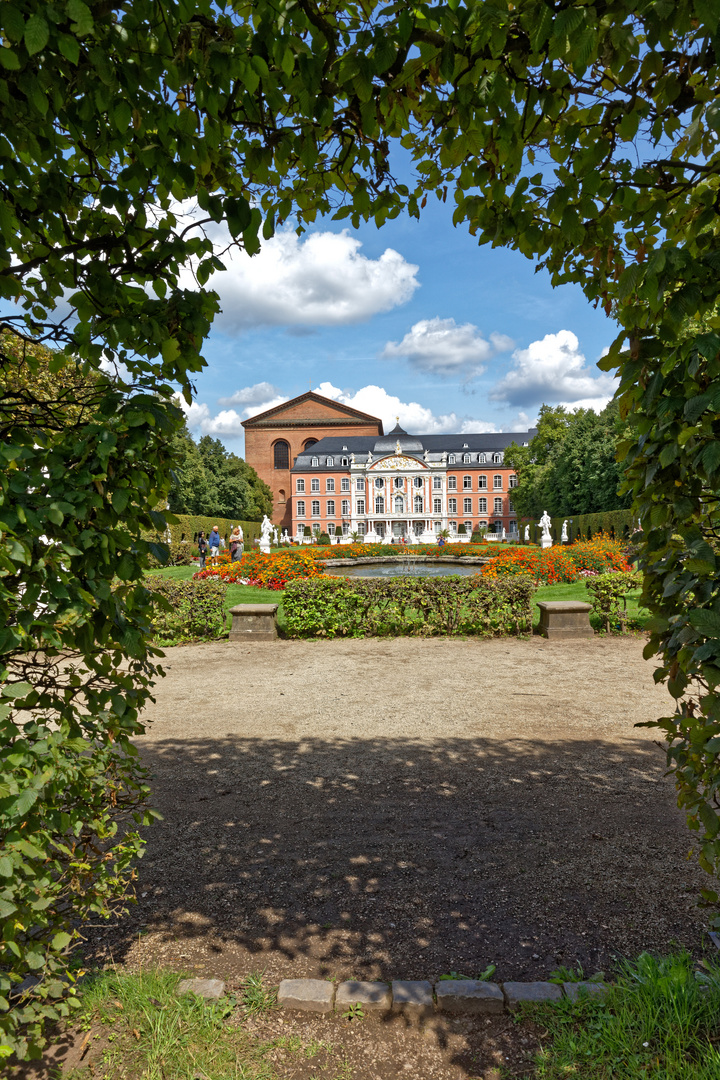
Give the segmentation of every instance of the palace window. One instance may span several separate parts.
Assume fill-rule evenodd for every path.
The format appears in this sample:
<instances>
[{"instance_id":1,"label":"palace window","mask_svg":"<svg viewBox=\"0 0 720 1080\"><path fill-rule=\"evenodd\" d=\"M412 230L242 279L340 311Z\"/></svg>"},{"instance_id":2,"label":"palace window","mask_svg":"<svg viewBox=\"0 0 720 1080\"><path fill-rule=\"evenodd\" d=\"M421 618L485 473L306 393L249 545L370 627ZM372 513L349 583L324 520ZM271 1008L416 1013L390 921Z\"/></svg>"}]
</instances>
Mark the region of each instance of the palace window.
<instances>
[{"instance_id":1,"label":"palace window","mask_svg":"<svg viewBox=\"0 0 720 1080\"><path fill-rule=\"evenodd\" d=\"M342 527L342 531L344 536L348 536L350 529L350 524L347 522L343 522Z\"/></svg>"},{"instance_id":2,"label":"palace window","mask_svg":"<svg viewBox=\"0 0 720 1080\"><path fill-rule=\"evenodd\" d=\"M457 490L457 476L448 476L447 481L448 479L448 490Z\"/></svg>"},{"instance_id":3,"label":"palace window","mask_svg":"<svg viewBox=\"0 0 720 1080\"><path fill-rule=\"evenodd\" d=\"M466 514L472 514L472 498L465 498L463 501L463 512Z\"/></svg>"},{"instance_id":4,"label":"palace window","mask_svg":"<svg viewBox=\"0 0 720 1080\"><path fill-rule=\"evenodd\" d=\"M420 495L416 495L414 498L414 504L413 502L414 509L414 513L423 513L423 497Z\"/></svg>"},{"instance_id":5,"label":"palace window","mask_svg":"<svg viewBox=\"0 0 720 1080\"><path fill-rule=\"evenodd\" d=\"M454 465L456 462L456 457L453 453L448 456L448 464Z\"/></svg>"},{"instance_id":6,"label":"palace window","mask_svg":"<svg viewBox=\"0 0 720 1080\"><path fill-rule=\"evenodd\" d=\"M492 511L496 514L502 514L503 510L503 502L502 498L494 498L494 511Z\"/></svg>"},{"instance_id":7,"label":"palace window","mask_svg":"<svg viewBox=\"0 0 720 1080\"><path fill-rule=\"evenodd\" d=\"M356 491L365 491L365 478L356 478Z\"/></svg>"},{"instance_id":8,"label":"palace window","mask_svg":"<svg viewBox=\"0 0 720 1080\"><path fill-rule=\"evenodd\" d=\"M437 475L433 477L433 490L437 491L442 490L442 477Z\"/></svg>"},{"instance_id":9,"label":"palace window","mask_svg":"<svg viewBox=\"0 0 720 1080\"><path fill-rule=\"evenodd\" d=\"M502 475L496 474L493 478L493 488L496 490L502 490Z\"/></svg>"},{"instance_id":10,"label":"palace window","mask_svg":"<svg viewBox=\"0 0 720 1080\"><path fill-rule=\"evenodd\" d=\"M478 490L487 490L487 475L480 475L478 478Z\"/></svg>"},{"instance_id":11,"label":"palace window","mask_svg":"<svg viewBox=\"0 0 720 1080\"><path fill-rule=\"evenodd\" d=\"M320 523L313 523L311 527L313 535L318 536L320 533Z\"/></svg>"},{"instance_id":12,"label":"palace window","mask_svg":"<svg viewBox=\"0 0 720 1080\"><path fill-rule=\"evenodd\" d=\"M320 515L320 500L313 500L311 504L311 513L314 517Z\"/></svg>"},{"instance_id":13,"label":"palace window","mask_svg":"<svg viewBox=\"0 0 720 1080\"><path fill-rule=\"evenodd\" d=\"M316 456L311 459L311 467L315 468L319 466L319 460Z\"/></svg>"},{"instance_id":14,"label":"palace window","mask_svg":"<svg viewBox=\"0 0 720 1080\"><path fill-rule=\"evenodd\" d=\"M301 500L296 503L296 517L305 517L305 505L306 505L304 500Z\"/></svg>"},{"instance_id":15,"label":"palace window","mask_svg":"<svg viewBox=\"0 0 720 1080\"><path fill-rule=\"evenodd\" d=\"M404 511L404 501L402 496L396 496L394 500L394 512L397 514L402 514Z\"/></svg>"},{"instance_id":16,"label":"palace window","mask_svg":"<svg viewBox=\"0 0 720 1080\"><path fill-rule=\"evenodd\" d=\"M326 478L326 492L335 492L335 482L334 478Z\"/></svg>"},{"instance_id":17,"label":"palace window","mask_svg":"<svg viewBox=\"0 0 720 1080\"><path fill-rule=\"evenodd\" d=\"M385 501L383 496L379 496L375 498L375 513L380 514L384 513L385 509Z\"/></svg>"},{"instance_id":18,"label":"palace window","mask_svg":"<svg viewBox=\"0 0 720 1080\"><path fill-rule=\"evenodd\" d=\"M296 479L296 491L299 493L305 493L305 480L300 478Z\"/></svg>"},{"instance_id":19,"label":"palace window","mask_svg":"<svg viewBox=\"0 0 720 1080\"><path fill-rule=\"evenodd\" d=\"M282 439L274 444L274 468L286 470L289 469L289 444Z\"/></svg>"},{"instance_id":20,"label":"palace window","mask_svg":"<svg viewBox=\"0 0 720 1080\"><path fill-rule=\"evenodd\" d=\"M423 487L423 477L415 477L413 481L413 485L417 490Z\"/></svg>"},{"instance_id":21,"label":"palace window","mask_svg":"<svg viewBox=\"0 0 720 1080\"><path fill-rule=\"evenodd\" d=\"M511 499L508 499L508 511L512 513L513 511L514 513L514 508L513 503Z\"/></svg>"},{"instance_id":22,"label":"palace window","mask_svg":"<svg viewBox=\"0 0 720 1080\"><path fill-rule=\"evenodd\" d=\"M478 498L478 514L487 514L487 498Z\"/></svg>"},{"instance_id":23,"label":"palace window","mask_svg":"<svg viewBox=\"0 0 720 1080\"><path fill-rule=\"evenodd\" d=\"M346 457L342 457L341 460L341 466L344 467L348 467L349 465L349 459Z\"/></svg>"},{"instance_id":24,"label":"palace window","mask_svg":"<svg viewBox=\"0 0 720 1080\"><path fill-rule=\"evenodd\" d=\"M320 482L318 478L311 478L311 492L320 492Z\"/></svg>"},{"instance_id":25,"label":"palace window","mask_svg":"<svg viewBox=\"0 0 720 1080\"><path fill-rule=\"evenodd\" d=\"M310 438L305 441L302 448L306 451L318 442L318 440L314 438Z\"/></svg>"},{"instance_id":26,"label":"palace window","mask_svg":"<svg viewBox=\"0 0 720 1080\"><path fill-rule=\"evenodd\" d=\"M449 523L449 531L453 533L457 533L457 522L453 521L452 521L450 522Z\"/></svg>"},{"instance_id":27,"label":"palace window","mask_svg":"<svg viewBox=\"0 0 720 1080\"><path fill-rule=\"evenodd\" d=\"M509 479L509 486L511 489L518 487L518 479L516 475L511 475Z\"/></svg>"},{"instance_id":28,"label":"palace window","mask_svg":"<svg viewBox=\"0 0 720 1080\"><path fill-rule=\"evenodd\" d=\"M457 498L450 498L448 501L448 512L452 514L457 513Z\"/></svg>"},{"instance_id":29,"label":"palace window","mask_svg":"<svg viewBox=\"0 0 720 1080\"><path fill-rule=\"evenodd\" d=\"M341 491L350 491L350 479L344 476L341 480Z\"/></svg>"},{"instance_id":30,"label":"palace window","mask_svg":"<svg viewBox=\"0 0 720 1080\"><path fill-rule=\"evenodd\" d=\"M328 500L327 504L326 517L335 517L335 500Z\"/></svg>"},{"instance_id":31,"label":"palace window","mask_svg":"<svg viewBox=\"0 0 720 1080\"><path fill-rule=\"evenodd\" d=\"M467 534L471 534L472 532L472 521L465 521L464 523L465 525L465 529Z\"/></svg>"},{"instance_id":32,"label":"palace window","mask_svg":"<svg viewBox=\"0 0 720 1080\"><path fill-rule=\"evenodd\" d=\"M334 460L331 456L326 459L326 463L328 467L333 467L334 465Z\"/></svg>"},{"instance_id":33,"label":"palace window","mask_svg":"<svg viewBox=\"0 0 720 1080\"><path fill-rule=\"evenodd\" d=\"M366 511L365 510L365 499L358 499L356 502L356 511L358 515L364 515Z\"/></svg>"},{"instance_id":34,"label":"palace window","mask_svg":"<svg viewBox=\"0 0 720 1080\"><path fill-rule=\"evenodd\" d=\"M481 453L478 457L478 462L482 464L486 463L486 455Z\"/></svg>"},{"instance_id":35,"label":"palace window","mask_svg":"<svg viewBox=\"0 0 720 1080\"><path fill-rule=\"evenodd\" d=\"M346 517L350 515L350 501L345 498L342 502L341 512L343 517Z\"/></svg>"},{"instance_id":36,"label":"palace window","mask_svg":"<svg viewBox=\"0 0 720 1080\"><path fill-rule=\"evenodd\" d=\"M472 458L470 453L467 453L463 455L463 462L466 463L471 463Z\"/></svg>"},{"instance_id":37,"label":"palace window","mask_svg":"<svg viewBox=\"0 0 720 1080\"><path fill-rule=\"evenodd\" d=\"M463 488L467 490L472 490L472 475L465 475L463 478Z\"/></svg>"},{"instance_id":38,"label":"palace window","mask_svg":"<svg viewBox=\"0 0 720 1080\"><path fill-rule=\"evenodd\" d=\"M395 489L402 489L404 486L404 479L401 477L394 477L394 485Z\"/></svg>"},{"instance_id":39,"label":"palace window","mask_svg":"<svg viewBox=\"0 0 720 1080\"><path fill-rule=\"evenodd\" d=\"M384 479L380 477L375 477L374 484L376 489L380 489L384 488L385 483Z\"/></svg>"},{"instance_id":40,"label":"palace window","mask_svg":"<svg viewBox=\"0 0 720 1080\"><path fill-rule=\"evenodd\" d=\"M478 523L478 527L481 528L486 528L487 526L487 520L480 520Z\"/></svg>"},{"instance_id":41,"label":"palace window","mask_svg":"<svg viewBox=\"0 0 720 1080\"><path fill-rule=\"evenodd\" d=\"M437 514L442 512L442 502L441 498L433 498L433 513Z\"/></svg>"},{"instance_id":42,"label":"palace window","mask_svg":"<svg viewBox=\"0 0 720 1080\"><path fill-rule=\"evenodd\" d=\"M503 454L501 453L497 453L493 454L493 463L499 464L502 463L503 459Z\"/></svg>"}]
</instances>

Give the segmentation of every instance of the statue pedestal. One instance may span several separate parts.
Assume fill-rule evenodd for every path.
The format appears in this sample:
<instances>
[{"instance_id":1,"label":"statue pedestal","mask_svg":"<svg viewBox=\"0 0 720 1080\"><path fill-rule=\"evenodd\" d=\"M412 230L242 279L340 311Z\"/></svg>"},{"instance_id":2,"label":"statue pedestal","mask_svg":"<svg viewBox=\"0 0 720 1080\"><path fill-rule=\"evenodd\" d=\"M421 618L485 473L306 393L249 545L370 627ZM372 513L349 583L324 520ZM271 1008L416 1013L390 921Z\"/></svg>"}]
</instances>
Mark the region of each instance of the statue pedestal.
<instances>
[{"instance_id":1,"label":"statue pedestal","mask_svg":"<svg viewBox=\"0 0 720 1080\"><path fill-rule=\"evenodd\" d=\"M551 537L547 536L542 536L540 541L541 549L545 549L549 548L553 546L553 542Z\"/></svg>"},{"instance_id":2,"label":"statue pedestal","mask_svg":"<svg viewBox=\"0 0 720 1080\"><path fill-rule=\"evenodd\" d=\"M260 543L260 551L265 554L270 554L270 545L269 541L265 541L261 540Z\"/></svg>"}]
</instances>

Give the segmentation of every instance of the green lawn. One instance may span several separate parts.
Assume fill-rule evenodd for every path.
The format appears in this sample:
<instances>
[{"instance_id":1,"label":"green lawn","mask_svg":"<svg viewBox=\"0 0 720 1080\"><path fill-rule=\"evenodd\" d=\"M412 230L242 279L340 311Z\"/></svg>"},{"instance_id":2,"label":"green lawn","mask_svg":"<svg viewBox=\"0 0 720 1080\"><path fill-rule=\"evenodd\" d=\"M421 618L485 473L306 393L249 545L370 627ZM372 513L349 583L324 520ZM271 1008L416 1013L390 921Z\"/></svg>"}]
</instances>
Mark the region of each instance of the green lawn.
<instances>
[{"instance_id":1,"label":"green lawn","mask_svg":"<svg viewBox=\"0 0 720 1080\"><path fill-rule=\"evenodd\" d=\"M286 626L282 601L284 592L233 584L229 584L225 605L227 611L238 603L278 603L278 625L282 631ZM543 600L578 600L590 603L591 597L583 582L540 587L535 594L534 603ZM149 572L149 576L159 575L176 580L189 580L198 569L194 567L174 567ZM636 620L635 626L643 626L650 614L637 603L641 592L638 590L630 596L628 603L628 612L631 619ZM534 607L533 626L539 623L539 608ZM600 629L600 622L594 616L590 618L596 629ZM228 614L228 628L231 620Z\"/></svg>"}]
</instances>

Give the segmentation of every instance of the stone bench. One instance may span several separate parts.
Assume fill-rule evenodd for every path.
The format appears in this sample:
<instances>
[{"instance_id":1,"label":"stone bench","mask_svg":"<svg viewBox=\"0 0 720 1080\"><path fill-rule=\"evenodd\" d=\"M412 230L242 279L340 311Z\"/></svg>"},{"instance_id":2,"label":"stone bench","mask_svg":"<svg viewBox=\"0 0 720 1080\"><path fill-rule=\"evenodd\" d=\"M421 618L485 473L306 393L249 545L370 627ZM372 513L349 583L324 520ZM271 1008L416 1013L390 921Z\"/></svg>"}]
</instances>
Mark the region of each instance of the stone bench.
<instances>
[{"instance_id":1,"label":"stone bench","mask_svg":"<svg viewBox=\"0 0 720 1080\"><path fill-rule=\"evenodd\" d=\"M230 609L232 620L229 641L264 641L275 640L277 636L276 616L279 604L239 604Z\"/></svg>"},{"instance_id":2,"label":"stone bench","mask_svg":"<svg viewBox=\"0 0 720 1080\"><path fill-rule=\"evenodd\" d=\"M542 601L536 603L540 610L539 633L550 640L561 640L593 637L593 631L589 621L589 614L593 606L589 603L578 601Z\"/></svg>"}]
</instances>

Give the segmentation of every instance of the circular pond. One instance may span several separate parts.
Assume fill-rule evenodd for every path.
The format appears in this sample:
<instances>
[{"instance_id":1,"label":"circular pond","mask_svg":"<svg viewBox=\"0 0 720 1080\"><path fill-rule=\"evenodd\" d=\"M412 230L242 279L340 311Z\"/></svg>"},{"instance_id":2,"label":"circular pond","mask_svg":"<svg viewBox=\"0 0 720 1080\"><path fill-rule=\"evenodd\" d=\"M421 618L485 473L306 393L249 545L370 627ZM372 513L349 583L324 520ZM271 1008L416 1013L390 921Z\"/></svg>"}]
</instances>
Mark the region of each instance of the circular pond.
<instances>
[{"instance_id":1,"label":"circular pond","mask_svg":"<svg viewBox=\"0 0 720 1080\"><path fill-rule=\"evenodd\" d=\"M364 561L351 566L334 567L326 564L325 573L338 576L382 578L407 576L416 577L428 577L458 575L465 576L478 574L482 568L478 565L469 565L465 563L440 563L433 561L419 562L399 558L390 562Z\"/></svg>"}]
</instances>

